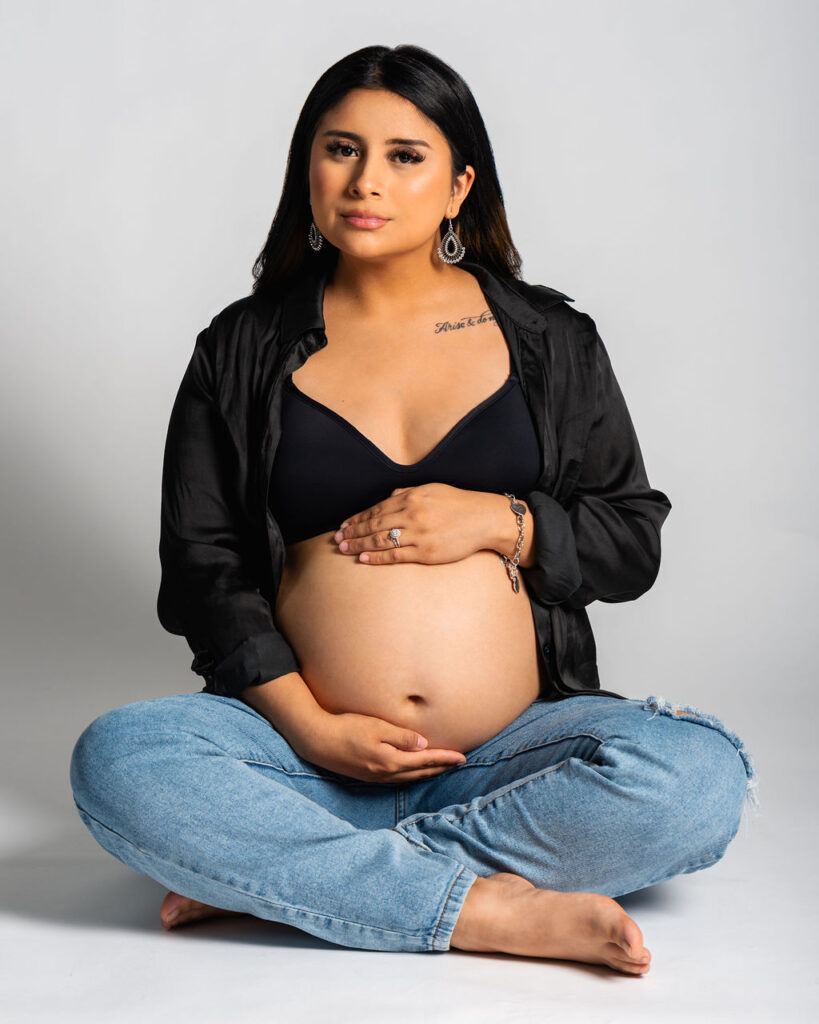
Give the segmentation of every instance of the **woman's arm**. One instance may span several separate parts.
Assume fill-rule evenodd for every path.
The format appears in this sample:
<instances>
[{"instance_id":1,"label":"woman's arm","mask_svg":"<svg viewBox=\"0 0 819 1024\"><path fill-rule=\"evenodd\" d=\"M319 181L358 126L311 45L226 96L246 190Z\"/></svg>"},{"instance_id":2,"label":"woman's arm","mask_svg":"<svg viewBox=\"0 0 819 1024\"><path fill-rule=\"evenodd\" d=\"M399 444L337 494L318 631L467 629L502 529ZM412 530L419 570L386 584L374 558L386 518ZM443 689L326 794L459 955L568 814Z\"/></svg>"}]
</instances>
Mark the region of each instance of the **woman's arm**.
<instances>
[{"instance_id":1,"label":"woman's arm","mask_svg":"<svg viewBox=\"0 0 819 1024\"><path fill-rule=\"evenodd\" d=\"M534 599L543 605L564 603L580 609L594 601L619 602L636 599L652 586L658 573L661 553L660 530L672 506L665 493L650 487L635 429L605 347L595 328L594 333L594 363L596 370L596 397L591 428L577 484L566 507L544 491L534 490L523 496L533 518L525 559L521 558L525 582ZM507 507L506 513L516 534L514 517ZM504 543L509 541L509 529L504 527ZM508 554L508 546L498 550Z\"/></svg>"},{"instance_id":2,"label":"woman's arm","mask_svg":"<svg viewBox=\"0 0 819 1024\"><path fill-rule=\"evenodd\" d=\"M297 671L258 685L251 686L237 694L240 699L266 718L293 747L300 746L309 734L318 729L319 724L328 712L319 705L304 679Z\"/></svg>"},{"instance_id":3,"label":"woman's arm","mask_svg":"<svg viewBox=\"0 0 819 1024\"><path fill-rule=\"evenodd\" d=\"M261 594L254 568L266 555L241 511L239 495L246 482L246 468L215 399L215 332L212 325L200 332L173 406L166 438L162 476L160 541L161 581L156 604L161 626L173 634L184 635L196 656L191 668L206 678L209 690L222 695L237 696L245 689L300 670L294 652L274 623L270 604Z\"/></svg>"}]
</instances>

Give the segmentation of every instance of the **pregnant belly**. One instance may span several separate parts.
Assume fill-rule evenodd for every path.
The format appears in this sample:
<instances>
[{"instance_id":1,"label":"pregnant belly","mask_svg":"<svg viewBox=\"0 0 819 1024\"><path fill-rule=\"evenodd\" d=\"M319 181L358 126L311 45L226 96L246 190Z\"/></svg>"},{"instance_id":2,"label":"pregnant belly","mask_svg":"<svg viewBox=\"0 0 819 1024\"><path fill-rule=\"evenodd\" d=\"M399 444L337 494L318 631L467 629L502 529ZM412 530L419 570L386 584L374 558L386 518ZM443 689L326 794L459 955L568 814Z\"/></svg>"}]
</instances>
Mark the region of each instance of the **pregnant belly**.
<instances>
[{"instance_id":1,"label":"pregnant belly","mask_svg":"<svg viewBox=\"0 0 819 1024\"><path fill-rule=\"evenodd\" d=\"M485 549L457 562L432 565L411 562L369 565L339 551L331 532L287 546L284 571L275 604L276 623L298 657L303 678L320 705L333 713L354 712L373 716L419 731L431 746L467 752L499 733L538 696L541 684L536 632L523 577L516 595L497 553Z\"/></svg>"}]
</instances>

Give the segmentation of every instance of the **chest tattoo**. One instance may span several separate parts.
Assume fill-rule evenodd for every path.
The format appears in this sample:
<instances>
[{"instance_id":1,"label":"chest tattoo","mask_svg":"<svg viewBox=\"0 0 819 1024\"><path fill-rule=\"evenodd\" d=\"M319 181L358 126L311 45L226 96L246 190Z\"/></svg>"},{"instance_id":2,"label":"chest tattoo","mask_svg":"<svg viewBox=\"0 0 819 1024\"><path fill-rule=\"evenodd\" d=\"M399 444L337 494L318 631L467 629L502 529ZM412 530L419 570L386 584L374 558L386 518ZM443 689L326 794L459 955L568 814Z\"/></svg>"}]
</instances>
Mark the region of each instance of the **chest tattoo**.
<instances>
[{"instance_id":1,"label":"chest tattoo","mask_svg":"<svg viewBox=\"0 0 819 1024\"><path fill-rule=\"evenodd\" d=\"M437 322L435 326L435 334L459 330L482 323L494 323L495 319L490 310L488 309L478 315L464 316L455 322L448 320Z\"/></svg>"}]
</instances>

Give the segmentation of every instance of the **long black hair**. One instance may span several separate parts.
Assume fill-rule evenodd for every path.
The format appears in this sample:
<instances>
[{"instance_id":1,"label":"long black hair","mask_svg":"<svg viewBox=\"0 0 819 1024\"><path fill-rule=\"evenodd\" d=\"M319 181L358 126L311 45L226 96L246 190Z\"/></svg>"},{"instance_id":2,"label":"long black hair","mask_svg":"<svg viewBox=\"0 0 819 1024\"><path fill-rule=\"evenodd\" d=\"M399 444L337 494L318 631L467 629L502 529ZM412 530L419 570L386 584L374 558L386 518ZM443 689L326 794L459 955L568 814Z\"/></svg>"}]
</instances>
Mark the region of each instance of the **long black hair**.
<instances>
[{"instance_id":1,"label":"long black hair","mask_svg":"<svg viewBox=\"0 0 819 1024\"><path fill-rule=\"evenodd\" d=\"M351 90L359 88L388 90L410 101L439 128L450 146L453 182L469 163L475 170L476 177L453 225L467 252L466 259L487 266L503 277L520 277L521 259L511 239L492 149L481 114L466 82L449 66L426 49L413 45L385 46L375 45L356 50L329 67L314 84L299 114L290 145L280 200L265 245L253 265L253 293L275 290L313 270L333 272L340 251L326 240L318 253L309 247L307 239L312 217L309 201L309 160L313 139L319 120ZM442 219L441 234L447 232L448 220Z\"/></svg>"}]
</instances>

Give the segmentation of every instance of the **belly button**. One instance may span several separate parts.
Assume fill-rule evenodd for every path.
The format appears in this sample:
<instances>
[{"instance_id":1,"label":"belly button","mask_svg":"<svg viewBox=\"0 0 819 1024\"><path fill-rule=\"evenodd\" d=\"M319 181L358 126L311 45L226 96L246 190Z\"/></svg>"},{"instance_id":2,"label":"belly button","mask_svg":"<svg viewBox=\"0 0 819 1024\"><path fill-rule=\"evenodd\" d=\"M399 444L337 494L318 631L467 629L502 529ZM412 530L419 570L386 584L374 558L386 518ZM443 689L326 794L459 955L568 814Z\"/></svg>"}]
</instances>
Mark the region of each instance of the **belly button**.
<instances>
[{"instance_id":1,"label":"belly button","mask_svg":"<svg viewBox=\"0 0 819 1024\"><path fill-rule=\"evenodd\" d=\"M410 701L417 703L424 703L424 698L419 695L410 695L406 698Z\"/></svg>"}]
</instances>

